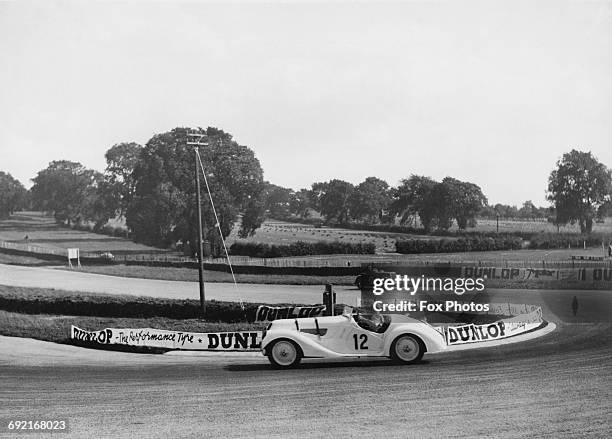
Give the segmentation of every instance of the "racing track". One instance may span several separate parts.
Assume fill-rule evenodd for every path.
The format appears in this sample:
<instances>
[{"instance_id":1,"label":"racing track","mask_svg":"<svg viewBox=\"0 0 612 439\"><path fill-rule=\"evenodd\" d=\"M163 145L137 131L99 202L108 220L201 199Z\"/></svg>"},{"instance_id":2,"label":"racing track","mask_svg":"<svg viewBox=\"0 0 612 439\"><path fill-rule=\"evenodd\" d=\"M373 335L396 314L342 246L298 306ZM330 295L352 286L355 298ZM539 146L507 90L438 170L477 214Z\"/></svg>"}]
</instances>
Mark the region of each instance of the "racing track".
<instances>
[{"instance_id":1,"label":"racing track","mask_svg":"<svg viewBox=\"0 0 612 439\"><path fill-rule=\"evenodd\" d=\"M0 337L0 418L41 419L68 417L72 433L60 437L207 437L402 437L611 437L612 390L612 292L523 291L501 290L494 293L495 298L512 297L514 302L525 299L542 304L545 318L558 324L555 331L539 339L492 348L425 356L425 362L414 366L396 366L385 360L328 362L306 361L298 370L273 371L264 358L251 354L196 356L145 355L96 351L34 341ZM575 293L581 302L577 319L571 316L569 302Z\"/></svg>"},{"instance_id":2,"label":"racing track","mask_svg":"<svg viewBox=\"0 0 612 439\"><path fill-rule=\"evenodd\" d=\"M96 293L119 294L139 296L161 297L179 299L197 299L199 295L198 282L159 280L120 277L79 272L78 270L70 271L36 267L16 266L0 264L0 285L41 288L49 288ZM220 283L206 282L205 286L207 299L253 302L278 303L292 303L302 301L302 303L321 303L324 286L310 285L282 285L240 284L236 287L230 283ZM347 287L337 287L337 302L355 306L356 291Z\"/></svg>"}]
</instances>

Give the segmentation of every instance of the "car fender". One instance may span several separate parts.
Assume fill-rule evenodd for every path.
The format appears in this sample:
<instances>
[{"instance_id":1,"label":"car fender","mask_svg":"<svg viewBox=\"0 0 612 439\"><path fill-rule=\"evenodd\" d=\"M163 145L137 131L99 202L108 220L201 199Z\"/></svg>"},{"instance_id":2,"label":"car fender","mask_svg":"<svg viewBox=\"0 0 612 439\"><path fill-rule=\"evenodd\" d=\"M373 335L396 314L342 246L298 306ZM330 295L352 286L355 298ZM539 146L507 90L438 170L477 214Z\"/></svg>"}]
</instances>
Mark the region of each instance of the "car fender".
<instances>
[{"instance_id":1,"label":"car fender","mask_svg":"<svg viewBox=\"0 0 612 439\"><path fill-rule=\"evenodd\" d=\"M403 324L394 325L387 330L385 341L384 351L386 355L390 355L391 346L394 340L402 334L412 334L417 336L424 342L427 352L430 353L439 352L447 348L446 342L443 335L434 328L425 323L405 323Z\"/></svg>"}]
</instances>

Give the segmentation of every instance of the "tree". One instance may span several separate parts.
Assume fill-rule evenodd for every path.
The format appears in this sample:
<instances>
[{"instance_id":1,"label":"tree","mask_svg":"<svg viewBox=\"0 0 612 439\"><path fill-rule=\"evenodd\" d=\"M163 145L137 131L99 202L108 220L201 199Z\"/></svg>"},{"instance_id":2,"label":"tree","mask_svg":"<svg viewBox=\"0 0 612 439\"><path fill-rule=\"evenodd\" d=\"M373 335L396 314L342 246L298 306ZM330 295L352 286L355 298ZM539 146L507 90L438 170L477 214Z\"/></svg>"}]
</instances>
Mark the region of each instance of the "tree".
<instances>
[{"instance_id":1,"label":"tree","mask_svg":"<svg viewBox=\"0 0 612 439\"><path fill-rule=\"evenodd\" d=\"M428 177L413 175L409 178L402 180L401 184L394 192L394 200L391 206L392 213L401 216L401 222L405 223L412 216L417 215L426 231L430 231L435 228L445 230L451 227L453 219L457 220L458 227L463 230L469 225L475 223L475 218L487 203L486 197L482 193L480 187L472 183L460 181L447 176L442 182L438 182Z\"/></svg>"},{"instance_id":2,"label":"tree","mask_svg":"<svg viewBox=\"0 0 612 439\"><path fill-rule=\"evenodd\" d=\"M604 220L606 216L607 217L612 215L612 196L611 199L607 201L598 208L597 213L597 219L600 220Z\"/></svg>"},{"instance_id":3,"label":"tree","mask_svg":"<svg viewBox=\"0 0 612 439\"><path fill-rule=\"evenodd\" d=\"M307 218L309 215L313 205L312 202L313 196L310 190L306 189L302 189L297 192L291 194L290 201L290 213L298 216L302 218Z\"/></svg>"},{"instance_id":4,"label":"tree","mask_svg":"<svg viewBox=\"0 0 612 439\"><path fill-rule=\"evenodd\" d=\"M364 220L370 223L376 223L381 221L383 217L383 213L388 207L391 201L389 190L389 185L385 181L375 177L369 177L357 186L351 195L349 201L351 215L354 220Z\"/></svg>"},{"instance_id":5,"label":"tree","mask_svg":"<svg viewBox=\"0 0 612 439\"><path fill-rule=\"evenodd\" d=\"M531 200L526 200L523 204L521 208L518 212L520 217L524 219L529 219L531 220L538 216L538 209L533 203Z\"/></svg>"},{"instance_id":6,"label":"tree","mask_svg":"<svg viewBox=\"0 0 612 439\"><path fill-rule=\"evenodd\" d=\"M142 150L142 146L134 142L130 143L121 143L113 145L105 154L107 164L100 196L105 202L100 205L103 210L114 211L114 215L125 216L127 209L130 204L135 192L135 188L136 184L134 176L134 171L139 162Z\"/></svg>"},{"instance_id":7,"label":"tree","mask_svg":"<svg viewBox=\"0 0 612 439\"><path fill-rule=\"evenodd\" d=\"M329 189L329 182L316 182L311 185L311 190L308 191L310 207L317 211L321 214L321 202L322 198Z\"/></svg>"},{"instance_id":8,"label":"tree","mask_svg":"<svg viewBox=\"0 0 612 439\"><path fill-rule=\"evenodd\" d=\"M25 204L27 200L27 191L23 185L17 179L13 178L11 174L0 171L0 219L8 218L12 213L25 207Z\"/></svg>"},{"instance_id":9,"label":"tree","mask_svg":"<svg viewBox=\"0 0 612 439\"><path fill-rule=\"evenodd\" d=\"M498 203L499 204L496 204L494 208L501 218L511 219L513 218L517 218L519 215L517 207L515 206L506 205Z\"/></svg>"},{"instance_id":10,"label":"tree","mask_svg":"<svg viewBox=\"0 0 612 439\"><path fill-rule=\"evenodd\" d=\"M265 203L265 209L269 214L271 218L284 219L290 216L291 210L291 201L294 194L291 189L286 188L266 182L265 183L265 191L264 195Z\"/></svg>"},{"instance_id":11,"label":"tree","mask_svg":"<svg viewBox=\"0 0 612 439\"><path fill-rule=\"evenodd\" d=\"M418 215L424 228L428 231L431 230L434 211L430 202L431 191L437 182L429 177L412 175L407 179L403 179L399 187L392 191L392 202L390 206L390 210L392 215L400 217L400 223L405 224L411 222L414 217Z\"/></svg>"},{"instance_id":12,"label":"tree","mask_svg":"<svg viewBox=\"0 0 612 439\"><path fill-rule=\"evenodd\" d=\"M435 184L430 193L427 202L427 210L430 212L429 215L431 219L429 223L431 229L435 228L441 230L448 230L452 225L454 212L456 207L454 201L454 197L456 196L453 185L447 177L444 182Z\"/></svg>"},{"instance_id":13,"label":"tree","mask_svg":"<svg viewBox=\"0 0 612 439\"><path fill-rule=\"evenodd\" d=\"M350 209L349 200L354 190L354 186L348 182L336 179L323 183L317 183L313 184L313 193L320 212L325 218L327 222L334 222L343 224L348 222L350 215Z\"/></svg>"},{"instance_id":14,"label":"tree","mask_svg":"<svg viewBox=\"0 0 612 439\"><path fill-rule=\"evenodd\" d=\"M147 142L134 169L135 192L127 210L126 221L137 241L159 246L170 246L181 241L193 255L197 249L197 210L195 206L194 161L194 148L187 145L188 128L176 128L169 132L156 135ZM234 141L231 135L218 129L209 127L198 131L207 137L208 146L200 146L199 151L218 216L220 228L224 237L228 236L238 218L242 214L239 237L251 236L262 223L264 210L264 190L263 171L252 150ZM209 242L215 255L220 252L221 246L219 234L204 181L202 177L202 192L203 238Z\"/></svg>"},{"instance_id":15,"label":"tree","mask_svg":"<svg viewBox=\"0 0 612 439\"><path fill-rule=\"evenodd\" d=\"M568 153L565 153L557 163L557 168L551 172L548 184L547 199L554 204L557 216L557 223L562 224L579 222L581 233L591 233L593 222L599 208L610 200L612 191L612 175L610 170L593 156L591 152L584 152L573 150Z\"/></svg>"},{"instance_id":16,"label":"tree","mask_svg":"<svg viewBox=\"0 0 612 439\"><path fill-rule=\"evenodd\" d=\"M57 222L76 223L88 219L92 216L93 206L97 197L97 188L103 179L101 173L85 168L81 163L62 160L51 162L46 169L39 171L36 177L32 180L34 184L31 189L32 201L35 207L53 214Z\"/></svg>"},{"instance_id":17,"label":"tree","mask_svg":"<svg viewBox=\"0 0 612 439\"><path fill-rule=\"evenodd\" d=\"M437 215L439 220L439 227L445 229L449 228L452 223L449 219L456 219L459 230L465 230L470 223L475 225L475 218L477 213L487 204L487 200L479 186L469 182L464 182L447 176L441 183L443 187L440 191L440 197Z\"/></svg>"}]
</instances>

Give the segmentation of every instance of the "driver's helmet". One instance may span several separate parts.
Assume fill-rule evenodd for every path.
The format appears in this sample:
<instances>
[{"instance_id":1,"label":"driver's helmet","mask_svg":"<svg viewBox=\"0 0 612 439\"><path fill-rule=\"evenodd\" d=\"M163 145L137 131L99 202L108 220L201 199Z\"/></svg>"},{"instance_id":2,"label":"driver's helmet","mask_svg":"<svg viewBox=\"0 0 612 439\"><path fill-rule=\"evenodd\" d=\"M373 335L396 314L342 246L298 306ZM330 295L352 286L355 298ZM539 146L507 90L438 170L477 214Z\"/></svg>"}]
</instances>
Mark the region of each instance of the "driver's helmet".
<instances>
[{"instance_id":1,"label":"driver's helmet","mask_svg":"<svg viewBox=\"0 0 612 439\"><path fill-rule=\"evenodd\" d=\"M366 316L362 315L358 315L356 320L359 325L363 328L374 332L378 331L384 324L384 317L380 314L373 314Z\"/></svg>"},{"instance_id":2,"label":"driver's helmet","mask_svg":"<svg viewBox=\"0 0 612 439\"><path fill-rule=\"evenodd\" d=\"M382 326L384 323L384 319L382 315L380 314L373 314L370 319L374 325L378 328Z\"/></svg>"}]
</instances>

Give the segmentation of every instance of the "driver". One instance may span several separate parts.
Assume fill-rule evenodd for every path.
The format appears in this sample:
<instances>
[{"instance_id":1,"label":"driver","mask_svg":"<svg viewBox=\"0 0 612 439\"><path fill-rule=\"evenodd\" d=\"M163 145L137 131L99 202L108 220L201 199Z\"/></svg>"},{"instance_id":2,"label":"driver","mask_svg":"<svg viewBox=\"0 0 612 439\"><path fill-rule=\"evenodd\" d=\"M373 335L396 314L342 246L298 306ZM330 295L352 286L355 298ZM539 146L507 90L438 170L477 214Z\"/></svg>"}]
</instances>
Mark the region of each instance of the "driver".
<instances>
[{"instance_id":1,"label":"driver","mask_svg":"<svg viewBox=\"0 0 612 439\"><path fill-rule=\"evenodd\" d=\"M366 317L362 315L357 315L356 320L359 326L363 328L372 332L378 332L382 327L384 323L384 317L380 314L373 314L372 316Z\"/></svg>"}]
</instances>

